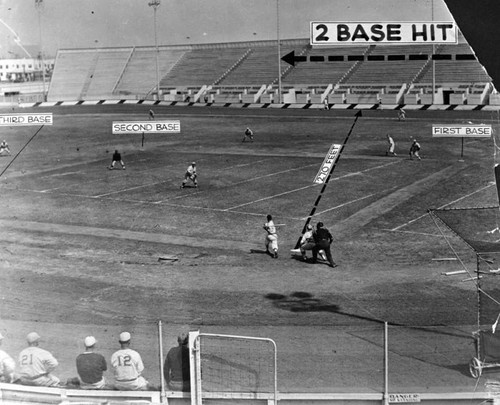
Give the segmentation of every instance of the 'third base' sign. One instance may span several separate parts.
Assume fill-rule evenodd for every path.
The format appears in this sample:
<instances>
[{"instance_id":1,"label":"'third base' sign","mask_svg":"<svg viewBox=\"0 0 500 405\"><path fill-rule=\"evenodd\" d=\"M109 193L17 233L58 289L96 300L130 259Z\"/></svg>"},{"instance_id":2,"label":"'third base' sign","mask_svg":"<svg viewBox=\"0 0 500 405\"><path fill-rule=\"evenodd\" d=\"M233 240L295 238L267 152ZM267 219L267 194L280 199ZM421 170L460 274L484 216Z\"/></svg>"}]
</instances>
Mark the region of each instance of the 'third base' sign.
<instances>
[{"instance_id":1,"label":"'third base' sign","mask_svg":"<svg viewBox=\"0 0 500 405\"><path fill-rule=\"evenodd\" d=\"M19 126L42 125L53 125L53 117L52 113L40 113L36 114L26 113L22 113L18 114L0 114L0 126Z\"/></svg>"},{"instance_id":2,"label":"'third base' sign","mask_svg":"<svg viewBox=\"0 0 500 405\"><path fill-rule=\"evenodd\" d=\"M326 180L332 169L339 156L342 145L336 144L332 144L332 145L323 162L322 165L313 182L317 184L323 184Z\"/></svg>"},{"instance_id":3,"label":"'third base' sign","mask_svg":"<svg viewBox=\"0 0 500 405\"><path fill-rule=\"evenodd\" d=\"M432 125L432 136L435 137L491 137L492 133L492 129L491 125L485 125L479 124L481 125Z\"/></svg>"},{"instance_id":4,"label":"'third base' sign","mask_svg":"<svg viewBox=\"0 0 500 405\"><path fill-rule=\"evenodd\" d=\"M180 120L163 120L161 121L145 121L123 122L118 122L114 121L112 124L112 134L125 134L148 133L180 133Z\"/></svg>"}]
</instances>

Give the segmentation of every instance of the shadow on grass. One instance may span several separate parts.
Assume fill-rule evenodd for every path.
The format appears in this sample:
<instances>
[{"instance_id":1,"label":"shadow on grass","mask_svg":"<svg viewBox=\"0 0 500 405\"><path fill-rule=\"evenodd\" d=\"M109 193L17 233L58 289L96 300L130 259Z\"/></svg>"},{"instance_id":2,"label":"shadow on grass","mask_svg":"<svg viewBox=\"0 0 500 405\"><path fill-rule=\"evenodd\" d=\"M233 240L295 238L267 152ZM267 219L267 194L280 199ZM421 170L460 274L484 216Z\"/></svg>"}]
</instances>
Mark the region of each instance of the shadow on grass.
<instances>
[{"instance_id":1,"label":"shadow on grass","mask_svg":"<svg viewBox=\"0 0 500 405\"><path fill-rule=\"evenodd\" d=\"M281 309L296 313L301 312L328 312L353 318L381 324L386 323L382 320L377 318L358 315L342 311L339 305L323 301L314 297L311 293L298 291L287 295L276 293L265 294L265 298L271 300L274 306ZM456 338L457 337L464 339L471 340L471 335L468 334L439 330L434 327L405 325L400 323L388 322L388 325L400 327L404 329L410 329L422 331L434 334L449 336ZM410 358L440 367L457 371L466 376L471 377L468 364L443 364L437 361L430 360L420 356L416 356L402 353L398 353L399 356ZM381 345L379 342L365 336L358 336L355 334L358 339L366 340L368 342L375 345ZM441 325L435 325L449 328L451 326Z\"/></svg>"}]
</instances>

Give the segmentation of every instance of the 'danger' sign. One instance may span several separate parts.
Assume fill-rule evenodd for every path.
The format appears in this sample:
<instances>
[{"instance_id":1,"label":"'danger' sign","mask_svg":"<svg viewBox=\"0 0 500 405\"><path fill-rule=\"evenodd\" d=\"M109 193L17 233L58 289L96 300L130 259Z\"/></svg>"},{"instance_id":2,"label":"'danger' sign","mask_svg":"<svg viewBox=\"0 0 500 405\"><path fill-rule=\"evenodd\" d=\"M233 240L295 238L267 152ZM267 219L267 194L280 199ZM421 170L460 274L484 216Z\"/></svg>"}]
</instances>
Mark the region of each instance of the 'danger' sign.
<instances>
[{"instance_id":1,"label":"'danger' sign","mask_svg":"<svg viewBox=\"0 0 500 405\"><path fill-rule=\"evenodd\" d=\"M41 125L53 125L53 117L52 113L41 113L37 114L25 113L20 114L0 114L0 126L18 126Z\"/></svg>"},{"instance_id":2,"label":"'danger' sign","mask_svg":"<svg viewBox=\"0 0 500 405\"><path fill-rule=\"evenodd\" d=\"M180 120L165 120L161 121L151 121L119 122L112 122L112 134L123 134L146 133L180 133Z\"/></svg>"},{"instance_id":3,"label":"'danger' sign","mask_svg":"<svg viewBox=\"0 0 500 405\"><path fill-rule=\"evenodd\" d=\"M326 180L339 156L342 145L337 144L333 144L329 150L322 164L322 165L313 182L317 184L323 184Z\"/></svg>"},{"instance_id":4,"label":"'danger' sign","mask_svg":"<svg viewBox=\"0 0 500 405\"><path fill-rule=\"evenodd\" d=\"M457 28L454 22L361 22L357 23L353 22L311 22L311 37L310 41L311 45L325 45L381 43L388 44L423 44L427 43L434 44L454 44L458 43L458 39Z\"/></svg>"}]
</instances>

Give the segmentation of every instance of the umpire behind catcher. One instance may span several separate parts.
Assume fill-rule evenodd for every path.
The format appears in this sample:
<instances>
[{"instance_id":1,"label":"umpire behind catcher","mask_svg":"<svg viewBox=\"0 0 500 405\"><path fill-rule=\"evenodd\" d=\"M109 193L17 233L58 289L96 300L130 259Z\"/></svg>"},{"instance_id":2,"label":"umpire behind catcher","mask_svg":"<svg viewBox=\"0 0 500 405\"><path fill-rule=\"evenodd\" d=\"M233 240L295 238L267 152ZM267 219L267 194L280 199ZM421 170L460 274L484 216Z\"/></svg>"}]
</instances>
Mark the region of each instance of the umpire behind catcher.
<instances>
[{"instance_id":1,"label":"umpire behind catcher","mask_svg":"<svg viewBox=\"0 0 500 405\"><path fill-rule=\"evenodd\" d=\"M324 250L331 267L334 268L338 266L333 260L330 248L331 243L333 242L333 238L331 234L327 228L325 228L323 222L318 222L316 231L313 235L315 243L315 245L312 251L313 257L313 263L317 263L317 257L319 250Z\"/></svg>"}]
</instances>

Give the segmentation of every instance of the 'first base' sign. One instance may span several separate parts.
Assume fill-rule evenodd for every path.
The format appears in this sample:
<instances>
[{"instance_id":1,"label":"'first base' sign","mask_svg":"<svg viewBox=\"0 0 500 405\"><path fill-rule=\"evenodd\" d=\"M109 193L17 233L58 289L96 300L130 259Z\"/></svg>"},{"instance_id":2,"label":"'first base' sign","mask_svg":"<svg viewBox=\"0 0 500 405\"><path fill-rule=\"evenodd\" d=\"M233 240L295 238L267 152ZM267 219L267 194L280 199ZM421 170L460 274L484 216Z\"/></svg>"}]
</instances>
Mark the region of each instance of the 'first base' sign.
<instances>
[{"instance_id":1,"label":"'first base' sign","mask_svg":"<svg viewBox=\"0 0 500 405\"><path fill-rule=\"evenodd\" d=\"M112 122L112 134L123 134L146 133L180 133L180 121L176 120L164 120L160 121L151 121L117 122Z\"/></svg>"},{"instance_id":2,"label":"'first base' sign","mask_svg":"<svg viewBox=\"0 0 500 405\"><path fill-rule=\"evenodd\" d=\"M32 113L23 113L21 114L0 114L0 126L18 126L41 125L53 125L53 117L52 113L30 114Z\"/></svg>"},{"instance_id":3,"label":"'first base' sign","mask_svg":"<svg viewBox=\"0 0 500 405\"><path fill-rule=\"evenodd\" d=\"M435 137L491 137L492 133L492 125L487 125L482 124L478 125L432 125L432 136Z\"/></svg>"},{"instance_id":4,"label":"'first base' sign","mask_svg":"<svg viewBox=\"0 0 500 405\"><path fill-rule=\"evenodd\" d=\"M326 180L339 156L342 146L338 144L332 144L332 145L322 164L322 165L313 182L317 184L323 184Z\"/></svg>"}]
</instances>

